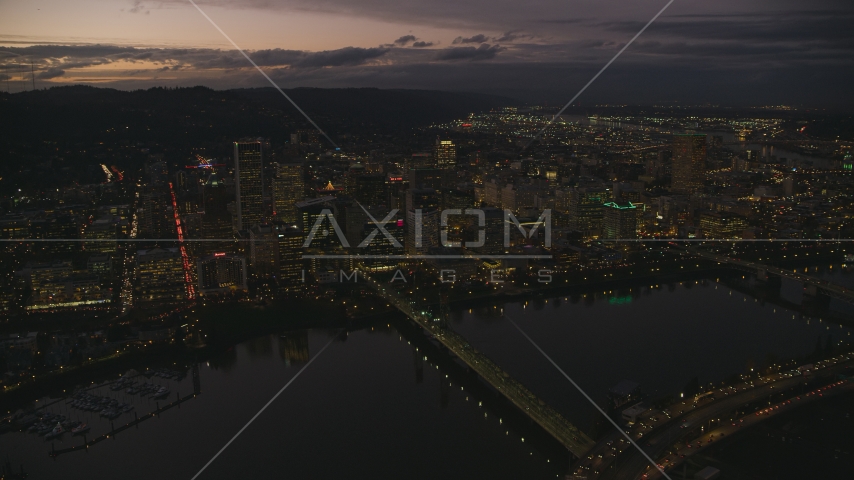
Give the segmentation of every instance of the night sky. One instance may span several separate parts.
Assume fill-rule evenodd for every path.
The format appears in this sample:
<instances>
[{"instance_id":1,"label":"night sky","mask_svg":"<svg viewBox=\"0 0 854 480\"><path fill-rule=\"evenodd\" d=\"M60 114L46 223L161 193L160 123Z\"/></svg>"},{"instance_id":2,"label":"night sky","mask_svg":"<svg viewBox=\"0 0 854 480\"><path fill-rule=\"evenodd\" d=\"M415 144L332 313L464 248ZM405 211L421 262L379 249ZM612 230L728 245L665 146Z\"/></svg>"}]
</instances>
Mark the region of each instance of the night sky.
<instances>
[{"instance_id":1,"label":"night sky","mask_svg":"<svg viewBox=\"0 0 854 480\"><path fill-rule=\"evenodd\" d=\"M430 0L198 0L198 5L282 87L365 87L435 89L501 94L527 102L565 103L665 4L667 0ZM850 107L854 102L851 83L854 73L854 2L847 0L814 0L809 2L785 0L677 0L576 103L583 105L602 103L652 104L667 103L754 106L781 104L811 107ZM1 0L0 5L0 90L15 92L31 88L30 62L35 70L36 88L67 84L87 84L129 89L163 86L205 85L219 89L267 86L266 82L187 0Z\"/></svg>"}]
</instances>

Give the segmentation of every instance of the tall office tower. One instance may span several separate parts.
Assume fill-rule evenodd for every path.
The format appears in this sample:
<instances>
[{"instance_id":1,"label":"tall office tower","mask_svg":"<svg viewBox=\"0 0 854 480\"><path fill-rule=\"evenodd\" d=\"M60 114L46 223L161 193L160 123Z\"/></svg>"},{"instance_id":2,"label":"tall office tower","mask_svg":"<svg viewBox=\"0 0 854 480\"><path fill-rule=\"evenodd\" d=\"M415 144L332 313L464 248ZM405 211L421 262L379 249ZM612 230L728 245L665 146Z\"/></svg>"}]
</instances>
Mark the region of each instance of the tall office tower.
<instances>
[{"instance_id":1,"label":"tall office tower","mask_svg":"<svg viewBox=\"0 0 854 480\"><path fill-rule=\"evenodd\" d=\"M162 155L150 155L144 166L145 179L147 183L154 185L162 185L168 182L168 166L163 160Z\"/></svg>"},{"instance_id":2,"label":"tall office tower","mask_svg":"<svg viewBox=\"0 0 854 480\"><path fill-rule=\"evenodd\" d=\"M218 252L209 256L201 258L197 261L198 289L202 295L227 292L247 289L247 272L245 257L228 254L224 252Z\"/></svg>"},{"instance_id":3,"label":"tall office tower","mask_svg":"<svg viewBox=\"0 0 854 480\"><path fill-rule=\"evenodd\" d=\"M272 181L274 216L280 221L293 224L299 222L299 217L296 206L296 202L302 201L305 195L304 174L304 168L302 163L281 163L276 166L276 176Z\"/></svg>"},{"instance_id":4,"label":"tall office tower","mask_svg":"<svg viewBox=\"0 0 854 480\"><path fill-rule=\"evenodd\" d=\"M393 269L401 262L392 256L403 254L405 250L401 249L385 236L376 232L379 226L377 222L367 220L363 225L361 239L367 239L370 235L374 235L370 243L361 250L360 255L367 257L360 260L362 265L369 271L384 271ZM403 214L399 211L396 216L382 226L386 231L394 237L402 247L405 243L405 232ZM373 215L379 222L384 215Z\"/></svg>"},{"instance_id":5,"label":"tall office tower","mask_svg":"<svg viewBox=\"0 0 854 480\"><path fill-rule=\"evenodd\" d=\"M314 130L301 129L296 132L296 138L301 146L312 148L319 148L322 146L319 133L318 131ZM293 133L291 136L291 141L293 142L295 138Z\"/></svg>"},{"instance_id":6,"label":"tall office tower","mask_svg":"<svg viewBox=\"0 0 854 480\"><path fill-rule=\"evenodd\" d=\"M233 219L228 206L235 196L229 190L229 185L214 171L200 187L201 201L201 238L210 240L215 239L225 240L221 242L199 242L198 251L208 254L233 249L234 244L225 241L233 238Z\"/></svg>"},{"instance_id":7,"label":"tall office tower","mask_svg":"<svg viewBox=\"0 0 854 480\"><path fill-rule=\"evenodd\" d=\"M427 253L429 249L440 246L439 230L440 222L440 212L433 208L427 209L416 208L407 211L405 249L407 255L423 255Z\"/></svg>"},{"instance_id":8,"label":"tall office tower","mask_svg":"<svg viewBox=\"0 0 854 480\"><path fill-rule=\"evenodd\" d=\"M136 258L134 302L148 304L170 303L183 300L185 296L185 279L182 256L178 248L138 250Z\"/></svg>"},{"instance_id":9,"label":"tall office tower","mask_svg":"<svg viewBox=\"0 0 854 480\"><path fill-rule=\"evenodd\" d=\"M436 168L435 158L429 153L421 153L416 153L412 155L408 165L405 165L405 169L408 170L418 168Z\"/></svg>"},{"instance_id":10,"label":"tall office tower","mask_svg":"<svg viewBox=\"0 0 854 480\"><path fill-rule=\"evenodd\" d=\"M441 193L441 209L465 209L475 207L476 203L474 186L468 185L459 185L455 188L444 189Z\"/></svg>"},{"instance_id":11,"label":"tall office tower","mask_svg":"<svg viewBox=\"0 0 854 480\"><path fill-rule=\"evenodd\" d=\"M287 290L298 288L302 286L302 274L303 266L302 251L303 235L301 230L297 226L275 223L274 226L278 240L279 260L279 270L278 275L280 286Z\"/></svg>"},{"instance_id":12,"label":"tall office tower","mask_svg":"<svg viewBox=\"0 0 854 480\"><path fill-rule=\"evenodd\" d=\"M672 189L673 193L690 194L702 194L705 177L706 159L706 134L680 134L674 135L673 144L672 173Z\"/></svg>"},{"instance_id":13,"label":"tall office tower","mask_svg":"<svg viewBox=\"0 0 854 480\"><path fill-rule=\"evenodd\" d=\"M581 232L582 235L587 238L598 238L601 232L604 205L610 197L609 192L603 188L595 187L582 187L573 189L570 193L569 204L569 223L570 227Z\"/></svg>"},{"instance_id":14,"label":"tall office tower","mask_svg":"<svg viewBox=\"0 0 854 480\"><path fill-rule=\"evenodd\" d=\"M467 241L479 243L483 239L483 245L479 247L466 248L472 252L482 255L499 255L505 253L504 240L504 211L498 208L490 207L485 207L481 209L484 215L484 227L478 225L479 222L474 222L471 228L472 234Z\"/></svg>"},{"instance_id":15,"label":"tall office tower","mask_svg":"<svg viewBox=\"0 0 854 480\"><path fill-rule=\"evenodd\" d=\"M342 231L346 218L340 218L340 222L335 214L330 214L333 208L334 196L326 196L298 202L297 207L300 219L298 225L302 233L304 242L308 242L311 248L329 249L342 244L337 232Z\"/></svg>"},{"instance_id":16,"label":"tall office tower","mask_svg":"<svg viewBox=\"0 0 854 480\"><path fill-rule=\"evenodd\" d=\"M252 274L252 279L257 280L268 279L278 274L279 266L279 254L277 233L273 225L269 224L255 224L249 229L250 247L250 267Z\"/></svg>"},{"instance_id":17,"label":"tall office tower","mask_svg":"<svg viewBox=\"0 0 854 480\"><path fill-rule=\"evenodd\" d=\"M453 168L456 164L456 148L452 141L448 140L442 140L437 137L434 149L434 162L438 168Z\"/></svg>"},{"instance_id":18,"label":"tall office tower","mask_svg":"<svg viewBox=\"0 0 854 480\"><path fill-rule=\"evenodd\" d=\"M418 168L410 170L408 179L410 188L431 188L439 191L443 186L446 171L435 168Z\"/></svg>"},{"instance_id":19,"label":"tall office tower","mask_svg":"<svg viewBox=\"0 0 854 480\"><path fill-rule=\"evenodd\" d=\"M254 140L242 140L234 143L235 180L236 184L236 225L242 230L248 230L252 225L262 223L263 201L263 151L261 138Z\"/></svg>"},{"instance_id":20,"label":"tall office tower","mask_svg":"<svg viewBox=\"0 0 854 480\"><path fill-rule=\"evenodd\" d=\"M139 237L144 238L166 238L174 236L174 225L172 222L171 212L167 210L168 199L165 190L159 187L144 186L141 190L138 209L139 233Z\"/></svg>"},{"instance_id":21,"label":"tall office tower","mask_svg":"<svg viewBox=\"0 0 854 480\"><path fill-rule=\"evenodd\" d=\"M501 192L502 188L497 179L487 179L484 184L484 198L483 203L488 206L493 207L500 207L502 202L502 197Z\"/></svg>"},{"instance_id":22,"label":"tall office tower","mask_svg":"<svg viewBox=\"0 0 854 480\"><path fill-rule=\"evenodd\" d=\"M386 185L386 177L381 174L361 174L352 179L353 186L351 195L360 203L364 206L379 206L388 204Z\"/></svg>"},{"instance_id":23,"label":"tall office tower","mask_svg":"<svg viewBox=\"0 0 854 480\"><path fill-rule=\"evenodd\" d=\"M603 230L602 238L606 240L615 240L619 239L624 240L637 238L637 208L630 202L609 202L604 205Z\"/></svg>"},{"instance_id":24,"label":"tall office tower","mask_svg":"<svg viewBox=\"0 0 854 480\"><path fill-rule=\"evenodd\" d=\"M440 208L439 197L434 189L428 188L410 188L406 193L406 210L421 209L436 209Z\"/></svg>"},{"instance_id":25,"label":"tall office tower","mask_svg":"<svg viewBox=\"0 0 854 480\"><path fill-rule=\"evenodd\" d=\"M84 249L89 252L114 253L117 251L117 242L107 241L118 239L117 231L118 217L106 216L95 220L92 224L85 226L82 236L84 239L92 241L88 242L84 242Z\"/></svg>"}]
</instances>

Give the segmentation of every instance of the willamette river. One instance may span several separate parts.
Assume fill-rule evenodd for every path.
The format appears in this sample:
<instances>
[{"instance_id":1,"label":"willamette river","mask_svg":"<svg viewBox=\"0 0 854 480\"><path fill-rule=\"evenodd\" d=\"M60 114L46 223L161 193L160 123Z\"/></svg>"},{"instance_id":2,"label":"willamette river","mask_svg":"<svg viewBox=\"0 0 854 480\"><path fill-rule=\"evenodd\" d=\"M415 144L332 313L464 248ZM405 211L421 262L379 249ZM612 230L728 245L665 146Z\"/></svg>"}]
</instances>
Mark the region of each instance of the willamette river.
<instances>
[{"instance_id":1,"label":"willamette river","mask_svg":"<svg viewBox=\"0 0 854 480\"><path fill-rule=\"evenodd\" d=\"M563 473L552 458L487 407L479 405L480 399L421 356L393 326L380 325L337 338L198 479L327 478L427 479L448 478L555 478ZM850 330L762 302L709 279L622 290L586 298L563 297L503 303L494 307L458 308L452 312L452 327L566 417L586 430L593 421L592 408L500 313L512 318L593 398L603 402L607 389L624 379L636 381L651 398L679 392L694 375L704 384L780 359L812 353L818 341L851 342ZM27 432L0 435L0 456L17 470L22 463L33 479L191 479L292 376L335 335L334 331L312 330L306 332L264 336L238 345L222 357L200 365L201 395L85 450L49 458L52 443ZM47 410L86 420L93 426L89 438L109 431L109 420L75 410L60 402ZM156 401L100 388L91 392L134 404L139 416L154 409ZM192 375L180 380L140 379L169 386L173 395L192 393ZM837 269L816 272L850 284L854 276ZM52 445L58 449L82 443L82 439L67 434ZM117 425L134 418L131 413L114 420ZM797 294L795 288L784 284L783 295Z\"/></svg>"}]
</instances>

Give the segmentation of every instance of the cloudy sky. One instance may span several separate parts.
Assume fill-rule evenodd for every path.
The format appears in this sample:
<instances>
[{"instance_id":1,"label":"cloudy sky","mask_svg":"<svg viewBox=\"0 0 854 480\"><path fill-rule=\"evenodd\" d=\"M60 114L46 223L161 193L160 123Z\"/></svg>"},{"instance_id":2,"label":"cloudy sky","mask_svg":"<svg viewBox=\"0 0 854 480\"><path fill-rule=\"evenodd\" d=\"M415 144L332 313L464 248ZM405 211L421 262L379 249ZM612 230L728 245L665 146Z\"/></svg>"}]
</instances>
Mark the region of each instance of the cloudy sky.
<instances>
[{"instance_id":1,"label":"cloudy sky","mask_svg":"<svg viewBox=\"0 0 854 480\"><path fill-rule=\"evenodd\" d=\"M366 87L434 89L503 94L528 102L567 102L668 0L196 0L199 6L282 87ZM645 104L667 102L748 105L787 104L815 107L854 106L854 3L850 0L677 0L579 100L580 104L613 103ZM187 0L0 0L0 89L15 92L32 87L31 63L37 88L66 84L92 84L124 89L201 84L221 89L264 86L266 81Z\"/></svg>"}]
</instances>

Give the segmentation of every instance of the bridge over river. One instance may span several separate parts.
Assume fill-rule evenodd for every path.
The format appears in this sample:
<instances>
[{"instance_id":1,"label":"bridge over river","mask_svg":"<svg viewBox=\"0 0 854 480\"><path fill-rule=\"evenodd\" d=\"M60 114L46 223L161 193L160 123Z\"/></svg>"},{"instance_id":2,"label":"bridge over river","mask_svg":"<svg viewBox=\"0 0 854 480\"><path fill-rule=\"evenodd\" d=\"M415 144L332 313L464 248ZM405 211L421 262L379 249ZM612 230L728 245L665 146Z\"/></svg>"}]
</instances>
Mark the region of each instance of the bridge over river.
<instances>
[{"instance_id":1,"label":"bridge over river","mask_svg":"<svg viewBox=\"0 0 854 480\"><path fill-rule=\"evenodd\" d=\"M854 305L854 290L819 278L789 270L750 261L737 259L700 250L697 248L681 247L686 251L698 257L724 264L739 270L754 274L762 281L766 281L774 277L791 279L802 282L805 289L805 293L813 297L822 294Z\"/></svg>"},{"instance_id":2,"label":"bridge over river","mask_svg":"<svg viewBox=\"0 0 854 480\"><path fill-rule=\"evenodd\" d=\"M443 345L541 427L561 443L575 456L581 458L594 447L595 442L534 394L504 371L490 359L473 347L461 336L446 327L444 323L433 317L429 312L416 310L410 300L400 297L394 289L365 276L365 280L379 295L406 315L418 325L430 333Z\"/></svg>"}]
</instances>

